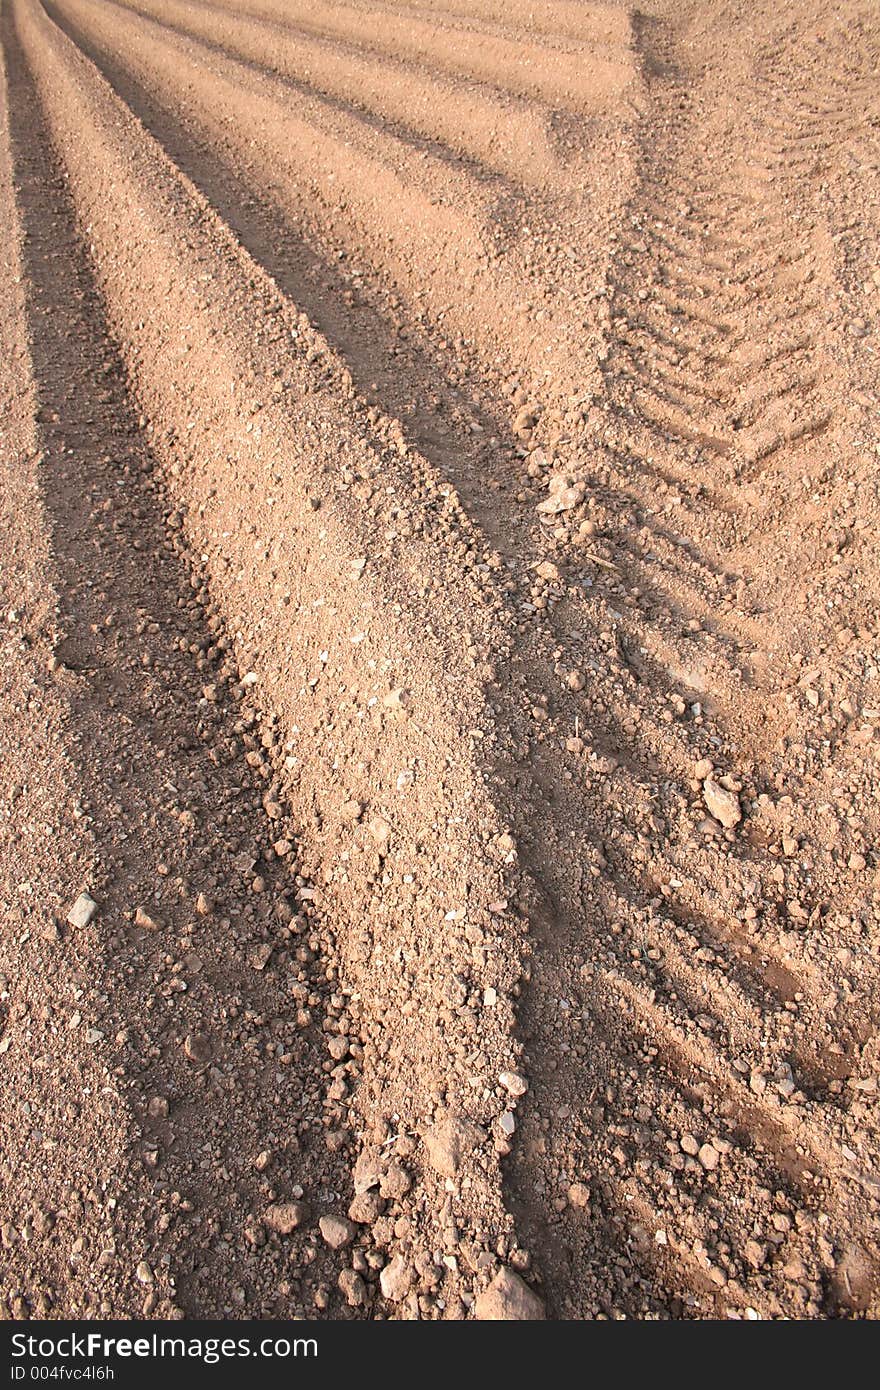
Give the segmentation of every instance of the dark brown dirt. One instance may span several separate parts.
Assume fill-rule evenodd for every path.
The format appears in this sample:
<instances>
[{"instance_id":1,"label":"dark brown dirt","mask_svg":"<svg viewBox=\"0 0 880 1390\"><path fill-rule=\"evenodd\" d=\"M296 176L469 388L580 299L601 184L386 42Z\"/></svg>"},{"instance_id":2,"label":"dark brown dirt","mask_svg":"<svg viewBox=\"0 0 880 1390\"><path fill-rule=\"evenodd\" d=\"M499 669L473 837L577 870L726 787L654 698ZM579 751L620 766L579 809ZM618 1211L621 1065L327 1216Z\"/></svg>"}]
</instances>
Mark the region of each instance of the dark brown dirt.
<instances>
[{"instance_id":1,"label":"dark brown dirt","mask_svg":"<svg viewBox=\"0 0 880 1390\"><path fill-rule=\"evenodd\" d=\"M520 1275L555 1318L872 1317L877 1313L880 694L877 543L880 33L869 1L624 5L247 0L2 0L4 105L0 161L4 346L0 520L0 806L3 1290L8 1316L410 1317L531 1316ZM336 1250L318 1222L350 1212L356 1224ZM81 891L98 904L87 927L66 920Z\"/></svg>"}]
</instances>

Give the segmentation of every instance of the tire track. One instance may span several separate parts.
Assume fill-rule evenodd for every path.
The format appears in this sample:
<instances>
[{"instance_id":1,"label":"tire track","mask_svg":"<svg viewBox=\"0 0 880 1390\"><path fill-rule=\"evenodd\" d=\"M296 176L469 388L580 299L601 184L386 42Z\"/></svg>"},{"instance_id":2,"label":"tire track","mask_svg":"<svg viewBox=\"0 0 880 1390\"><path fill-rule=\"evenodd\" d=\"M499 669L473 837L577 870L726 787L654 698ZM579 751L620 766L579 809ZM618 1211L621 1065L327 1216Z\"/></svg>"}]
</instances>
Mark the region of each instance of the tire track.
<instances>
[{"instance_id":1,"label":"tire track","mask_svg":"<svg viewBox=\"0 0 880 1390\"><path fill-rule=\"evenodd\" d=\"M733 477L752 480L782 448L815 438L832 424L837 390L829 360L817 350L816 314L819 304L809 288L812 271L797 272L807 253L793 253L782 223L766 222L766 182L759 172L751 177L751 192L745 192L741 170L730 180L737 193L726 193L715 169L707 197L697 176L675 193L676 205L687 209L688 224L675 224L658 247L649 240L634 243L633 271L621 285L614 307L630 345L622 362L611 363L609 375L631 380L629 412L653 433L661 447L671 442L694 445L720 460L730 458ZM744 318L758 322L762 343L742 328ZM651 203L659 201L659 191L647 193ZM714 370L707 378L702 365L708 362Z\"/></svg>"}]
</instances>

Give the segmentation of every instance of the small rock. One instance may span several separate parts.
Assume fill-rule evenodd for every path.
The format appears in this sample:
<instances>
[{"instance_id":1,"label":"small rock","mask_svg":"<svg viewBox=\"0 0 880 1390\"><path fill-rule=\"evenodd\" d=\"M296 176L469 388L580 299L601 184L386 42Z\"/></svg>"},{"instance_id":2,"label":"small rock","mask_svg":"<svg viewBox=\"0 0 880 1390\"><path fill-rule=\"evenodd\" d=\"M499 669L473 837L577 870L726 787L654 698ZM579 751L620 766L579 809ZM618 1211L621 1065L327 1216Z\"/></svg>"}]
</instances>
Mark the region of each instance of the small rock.
<instances>
[{"instance_id":1,"label":"small rock","mask_svg":"<svg viewBox=\"0 0 880 1390\"><path fill-rule=\"evenodd\" d=\"M198 915L203 916L209 916L213 911L213 904L210 898L204 892L199 892L195 904L195 910Z\"/></svg>"},{"instance_id":2,"label":"small rock","mask_svg":"<svg viewBox=\"0 0 880 1390\"><path fill-rule=\"evenodd\" d=\"M141 1261L137 1266L135 1273L137 1280L142 1284L146 1286L152 1285L154 1281L154 1274L149 1264L145 1261Z\"/></svg>"},{"instance_id":3,"label":"small rock","mask_svg":"<svg viewBox=\"0 0 880 1390\"><path fill-rule=\"evenodd\" d=\"M738 794L721 786L713 777L706 777L703 782L703 797L710 814L726 828L731 828L740 822L742 818L742 813Z\"/></svg>"},{"instance_id":4,"label":"small rock","mask_svg":"<svg viewBox=\"0 0 880 1390\"><path fill-rule=\"evenodd\" d=\"M252 949L249 955L249 962L253 969L259 971L263 971L271 958L272 952L272 944L263 942L257 945Z\"/></svg>"},{"instance_id":5,"label":"small rock","mask_svg":"<svg viewBox=\"0 0 880 1390\"><path fill-rule=\"evenodd\" d=\"M572 1206L578 1209L584 1209L589 1205L591 1193L590 1188L585 1184L581 1182L574 1182L568 1188L567 1194L569 1202Z\"/></svg>"},{"instance_id":6,"label":"small rock","mask_svg":"<svg viewBox=\"0 0 880 1390\"><path fill-rule=\"evenodd\" d=\"M370 1190L359 1194L354 1197L348 1209L349 1218L358 1224L371 1225L381 1216L385 1206L384 1200L377 1190Z\"/></svg>"},{"instance_id":7,"label":"small rock","mask_svg":"<svg viewBox=\"0 0 880 1390\"><path fill-rule=\"evenodd\" d=\"M338 1285L349 1307L361 1307L366 1304L368 1298L366 1285L360 1274L351 1269L345 1269L339 1274Z\"/></svg>"},{"instance_id":8,"label":"small rock","mask_svg":"<svg viewBox=\"0 0 880 1390\"><path fill-rule=\"evenodd\" d=\"M381 1271L379 1282L383 1296L391 1302L401 1302L409 1292L413 1281L413 1268L402 1255L397 1255Z\"/></svg>"},{"instance_id":9,"label":"small rock","mask_svg":"<svg viewBox=\"0 0 880 1390\"><path fill-rule=\"evenodd\" d=\"M510 1071L504 1071L499 1076L499 1081L503 1088L511 1095L518 1098L524 1095L528 1090L528 1082L526 1078L518 1073Z\"/></svg>"},{"instance_id":10,"label":"small rock","mask_svg":"<svg viewBox=\"0 0 880 1390\"><path fill-rule=\"evenodd\" d=\"M377 816L370 820L368 827L369 834L373 840L380 848L384 848L387 843L391 833L391 827L385 819Z\"/></svg>"},{"instance_id":11,"label":"small rock","mask_svg":"<svg viewBox=\"0 0 880 1390\"><path fill-rule=\"evenodd\" d=\"M515 435L522 439L528 438L537 423L538 417L534 409L530 407L523 407L517 414L513 422L512 428Z\"/></svg>"},{"instance_id":12,"label":"small rock","mask_svg":"<svg viewBox=\"0 0 880 1390\"><path fill-rule=\"evenodd\" d=\"M356 1233L356 1228L352 1221L336 1215L325 1215L319 1219L319 1230L326 1244L333 1250L339 1250L351 1243Z\"/></svg>"},{"instance_id":13,"label":"small rock","mask_svg":"<svg viewBox=\"0 0 880 1390\"><path fill-rule=\"evenodd\" d=\"M392 1162L380 1179L380 1192L383 1197L394 1200L399 1200L408 1193L412 1185L412 1181L408 1172L400 1163Z\"/></svg>"},{"instance_id":14,"label":"small rock","mask_svg":"<svg viewBox=\"0 0 880 1390\"><path fill-rule=\"evenodd\" d=\"M560 486L554 487L551 478L550 491L550 496L537 505L536 511L546 515L555 515L574 508L584 499L585 491L583 484L567 485L563 482Z\"/></svg>"},{"instance_id":15,"label":"small rock","mask_svg":"<svg viewBox=\"0 0 880 1390\"><path fill-rule=\"evenodd\" d=\"M82 892L75 901L67 916L67 923L74 928L84 928L92 922L98 910L97 902L86 892Z\"/></svg>"},{"instance_id":16,"label":"small rock","mask_svg":"<svg viewBox=\"0 0 880 1390\"><path fill-rule=\"evenodd\" d=\"M159 919L152 914L145 906L140 905L135 909L134 922L135 926L148 931L155 931L159 929L161 925Z\"/></svg>"},{"instance_id":17,"label":"small rock","mask_svg":"<svg viewBox=\"0 0 880 1390\"><path fill-rule=\"evenodd\" d=\"M153 1096L148 1103L148 1114L153 1118L167 1118L169 1113L169 1102L165 1097L157 1096Z\"/></svg>"},{"instance_id":18,"label":"small rock","mask_svg":"<svg viewBox=\"0 0 880 1390\"><path fill-rule=\"evenodd\" d=\"M360 1195L378 1187L381 1179L381 1157L377 1148L368 1145L363 1148L356 1161L353 1173L355 1195Z\"/></svg>"},{"instance_id":19,"label":"small rock","mask_svg":"<svg viewBox=\"0 0 880 1390\"><path fill-rule=\"evenodd\" d=\"M746 1261L752 1268L757 1269L763 1265L767 1256L767 1247L752 1239L745 1242L744 1251L744 1257Z\"/></svg>"},{"instance_id":20,"label":"small rock","mask_svg":"<svg viewBox=\"0 0 880 1390\"><path fill-rule=\"evenodd\" d=\"M698 1154L700 1147L699 1142L693 1134L689 1133L684 1133L680 1139L680 1148L686 1155L695 1156Z\"/></svg>"},{"instance_id":21,"label":"small rock","mask_svg":"<svg viewBox=\"0 0 880 1390\"><path fill-rule=\"evenodd\" d=\"M558 580L560 576L559 568L556 564L550 561L543 561L536 566L535 571L537 577L548 582L553 582Z\"/></svg>"},{"instance_id":22,"label":"small rock","mask_svg":"<svg viewBox=\"0 0 880 1390\"><path fill-rule=\"evenodd\" d=\"M383 696L382 701L383 707L392 711L402 711L410 705L411 701L410 691L403 687L399 687L391 690Z\"/></svg>"},{"instance_id":23,"label":"small rock","mask_svg":"<svg viewBox=\"0 0 880 1390\"><path fill-rule=\"evenodd\" d=\"M486 1290L477 1297L474 1309L477 1320L545 1320L545 1311L542 1301L514 1271L504 1267L499 1271Z\"/></svg>"},{"instance_id":24,"label":"small rock","mask_svg":"<svg viewBox=\"0 0 880 1390\"><path fill-rule=\"evenodd\" d=\"M712 1144L706 1143L701 1146L697 1155L698 1160L706 1171L713 1171L718 1165L720 1156L718 1152Z\"/></svg>"},{"instance_id":25,"label":"small rock","mask_svg":"<svg viewBox=\"0 0 880 1390\"><path fill-rule=\"evenodd\" d=\"M263 1219L264 1223L269 1229L282 1236L287 1236L307 1222L309 1215L308 1205L300 1200L271 1204L266 1210Z\"/></svg>"}]
</instances>

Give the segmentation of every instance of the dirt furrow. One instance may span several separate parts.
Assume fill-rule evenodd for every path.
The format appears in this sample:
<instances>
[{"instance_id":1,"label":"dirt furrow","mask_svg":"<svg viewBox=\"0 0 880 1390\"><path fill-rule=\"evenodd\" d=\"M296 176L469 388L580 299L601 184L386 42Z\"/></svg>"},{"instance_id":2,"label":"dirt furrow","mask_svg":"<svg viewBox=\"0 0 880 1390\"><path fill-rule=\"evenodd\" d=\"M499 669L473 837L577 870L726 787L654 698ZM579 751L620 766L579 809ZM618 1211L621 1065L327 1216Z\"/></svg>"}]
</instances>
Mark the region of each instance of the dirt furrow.
<instances>
[{"instance_id":1,"label":"dirt furrow","mask_svg":"<svg viewBox=\"0 0 880 1390\"><path fill-rule=\"evenodd\" d=\"M103 311L60 170L54 166L45 131L34 120L36 96L7 22L4 38L11 65L12 136L23 230L34 368L39 396L40 469L61 600L53 666L75 735L78 805L94 849L86 882L99 905L96 928L82 942L66 927L56 948L90 949L91 961L74 996L83 1031L111 1069L139 1176L129 1183L145 1208L142 1261L110 1242L76 1253L79 1271L105 1270L100 1312L119 1313L140 1288L136 1312L271 1316L294 1306L308 1312L328 1270L304 1241L292 1266L279 1243L257 1259L259 1221L273 1197L299 1184L326 1202L349 1187L345 1129L332 1161L324 1143L326 1122L341 1115L325 1096L323 1023L335 1027L327 977L295 964L310 931L290 898L297 849L280 858L269 848L291 832L265 810L266 787L245 760L255 719L231 694L229 642L197 567L190 569L180 538L179 515L163 494L156 461L126 387L124 366L103 321ZM315 1023L292 1019L284 966L299 973L301 990L312 999ZM227 1279L229 1258L236 1261L237 1281Z\"/></svg>"},{"instance_id":2,"label":"dirt furrow","mask_svg":"<svg viewBox=\"0 0 880 1390\"><path fill-rule=\"evenodd\" d=\"M709 1094L698 1074L725 1080L726 1099L710 1106L722 1152L733 1152L732 1131L748 1135L745 1158L732 1159L723 1181L740 1190L763 1171L784 1189L792 1183L783 1141L772 1139L774 1101L752 1101L758 1086L789 1085L791 1060L802 1058L806 1076L812 1058L793 1037L791 1007L797 1005L797 1036L807 1036L827 980L795 965L799 945L789 934L779 954L787 982L781 1000L767 1008L762 1034L755 1048L755 1017L742 957L722 962L721 993L707 996L703 977L717 943L705 927L697 927L694 950L701 952L699 971L693 975L675 940L694 940L695 918L657 916L651 904L661 888L674 900L688 883L722 904L720 919L726 925L736 893L744 893L736 913L746 924L745 960L757 976L760 998L766 971L774 977L775 910L769 906L775 865L757 846L729 850L725 866L704 817L702 835L710 835L702 856L695 853L694 825L699 817L700 782L689 783L698 796L686 815L682 791L701 757L748 772L748 756L723 734L717 715L733 704L731 654L723 661L716 641L697 631L683 645L679 619L664 613L649 512L645 547L626 559L622 529L645 501L625 502L613 488L625 468L630 491L644 469L629 440L617 456L608 453L608 422L600 413L594 423L608 464L590 471L591 525L585 536L600 561L608 555L607 581L591 585L590 603L567 580L524 577L528 593L522 612L523 695L539 725L522 725L517 761L530 767L509 773L523 812L519 824L522 856L535 878L522 906L538 929L537 957L541 966L522 1011L535 1098L512 1172L512 1200L533 1247L555 1252L545 1263L549 1269L559 1254L558 1239L570 1250L572 1295L557 1294L567 1312L621 1308L644 1311L667 1306L671 1297L684 1309L693 1293L681 1284L668 1258L680 1259L681 1239L650 1261L650 1277L634 1276L630 1254L620 1281L608 1281L603 1270L610 1230L618 1242L620 1191L635 1192L618 1178L620 1144L613 1145L592 1128L587 1160L605 1235L597 1245L586 1239L559 1167L575 1189L585 1160L579 1133L584 1107L559 1059L599 1055L600 1041L592 1029L585 1044L581 1013L565 1028L584 977L590 982L585 991L601 1015L604 1046L624 1058L633 1047L603 1003L610 991L643 1036L660 1036L676 1067L664 1072L653 1116L663 1115L661 1133L699 1134L704 1123L693 1106L707 1106ZM503 539L503 554L521 554L524 538L533 548L543 537L523 531L516 509L499 496L477 514ZM777 1306L747 1276L741 1283L711 1266L695 1306L705 1308L705 1288L724 1288L724 1307ZM622 894L583 919L584 877L582 827L589 824L593 873L611 876ZM644 815L640 839L662 830L668 842L663 866L618 825L620 805L628 805L630 826ZM821 1184L837 1172L818 1114L805 1122L804 1138L814 1129ZM628 976L641 973L648 950L661 953L665 986L631 990ZM715 1206L711 1187L688 1222L708 1250ZM695 595L683 586L688 569L680 555L671 575L690 624ZM583 670L590 699L563 683L564 696L547 697L567 671ZM536 836L531 806L551 804L555 825ZM667 989L687 1001L673 1028L660 998ZM586 963L597 960L610 933L612 966L593 980ZM625 1101L614 1097L623 1130L641 1122ZM709 598L703 605L718 620L716 577L708 567ZM633 560L650 576L650 589L642 595L633 583ZM646 923L667 922L656 945L644 946ZM650 878L634 877L633 856L654 860ZM799 1104L813 1104L795 1085L795 1120L803 1124ZM741 793L756 814L760 809L757 789ZM590 1062L590 1074L598 1078L615 1065ZM687 469L691 460L666 455L672 468ZM607 373L609 396L619 376L612 361ZM623 614L614 608L614 591L627 595ZM675 1193L672 1208L680 1221L684 1198ZM696 741L679 722L696 720ZM571 533L557 526L555 539L565 545ZM610 550L601 533L607 528L616 541ZM674 1079L696 1069L685 1087ZM718 309L710 304L708 326L717 320ZM535 641L527 634L536 618L539 626ZM572 556L572 580L583 562ZM689 1172L700 1172L700 1163L691 1158ZM706 656L695 661L694 641ZM549 1124L552 1144L539 1132ZM763 1105L768 1122L755 1120ZM736 701L744 693L737 676ZM594 658L604 650L604 669ZM602 688L609 677L609 699Z\"/></svg>"},{"instance_id":3,"label":"dirt furrow","mask_svg":"<svg viewBox=\"0 0 880 1390\"><path fill-rule=\"evenodd\" d=\"M847 158L871 158L852 133L871 58L842 59L847 26L821 32L853 83L825 84L810 34L824 23L817 4L624 7L454 3L280 5L16 0L12 63L47 131L16 154L64 174L34 233L46 256L60 215L77 280L69 333L87 363L111 362L105 403L85 381L52 446L98 417L111 463L63 455L67 486L83 494L57 521L59 555L96 529L91 587L66 579L83 649L109 603L124 670L141 660L121 616L167 610L195 556L195 604L171 605L147 652L174 675L148 692L178 725L222 696L203 746L177 739L171 797L199 777L204 748L231 746L208 788L229 801L230 836L204 849L205 872L222 881L246 839L251 936L219 918L216 989L264 990L273 1037L296 1033L287 1075L311 1077L317 1121L296 1131L310 1208L296 1277L278 1299L275 1237L260 1211L274 1170L240 1182L223 1229L161 1234L171 1263L156 1295L229 1313L220 1265L246 1207L244 1308L423 1317L486 1315L478 1296L503 1265L526 1276L558 1317L835 1317L875 1313L878 1266L876 757L880 688L870 518L876 514L872 270ZM164 855L162 785L154 780L118 877L145 896L147 853ZM229 637L189 653L226 674L206 692L166 635L175 618ZM360 1233L344 1258L321 1253L315 1214L345 1207L353 1184ZM226 771L242 753L281 844L238 828L248 787ZM156 727L92 656L95 685L156 743ZM142 489L104 513L122 433ZM146 576L133 567L129 537L141 525L172 547ZM206 1162L233 1152L253 1145L228 1115ZM124 766L109 714L94 759L119 777ZM178 1133L146 1149L172 1172L189 1154ZM140 1020L151 1010L135 976L113 989ZM62 283L35 260L25 274L49 305ZM260 1124L273 1080L267 1068L247 1074ZM537 179L516 170L534 137L545 163ZM293 913L278 944L265 914L281 900ZM52 378L61 391L82 370L72 349ZM515 122L506 150L497 145L507 103ZM168 1010L205 1004L175 987ZM277 1191L293 1196L290 1153ZM248 966L229 976L232 940ZM97 854L113 831L96 817ZM610 167L582 182L601 150Z\"/></svg>"},{"instance_id":4,"label":"dirt furrow","mask_svg":"<svg viewBox=\"0 0 880 1390\"><path fill-rule=\"evenodd\" d=\"M393 124L396 132L431 142L434 152L454 158L465 156L487 170L496 170L520 185L562 184L562 154L576 157L571 147L564 151L550 109L536 109L532 103L498 95L476 83L454 82L429 73L421 66L363 53L340 41L299 34L286 25L200 4L128 4L127 8L162 18L176 27L305 86L309 92L320 92ZM579 150L582 183L596 177L596 161L584 158ZM599 146L599 131L592 130L592 148Z\"/></svg>"},{"instance_id":5,"label":"dirt furrow","mask_svg":"<svg viewBox=\"0 0 880 1390\"><path fill-rule=\"evenodd\" d=\"M284 84L158 25L119 10L109 20L107 9L78 1L58 8L95 35L116 66L135 73L182 117L184 111L197 120L211 145L234 150L235 159L252 167L255 185L270 193L291 219L309 213L343 240L350 255L378 267L418 307L470 342L489 360L501 356L511 371L523 361L535 376L556 375L575 390L576 353L584 332L573 308L574 285L554 290L538 244L521 230L521 216L514 205L511 232L507 233L505 206L477 181L453 171L442 161L421 156L386 132L365 126L315 99L298 101L294 115ZM551 254L566 261L565 245L557 245ZM539 206L531 210L544 222L548 216ZM491 307L488 314L475 308L486 300ZM590 280L600 277L602 267L592 267ZM530 291L532 300L516 297Z\"/></svg>"},{"instance_id":6,"label":"dirt furrow","mask_svg":"<svg viewBox=\"0 0 880 1390\"><path fill-rule=\"evenodd\" d=\"M247 12L293 25L308 32L337 38L392 56L402 55L432 70L445 71L484 82L497 88L548 101L572 111L589 112L602 109L629 89L634 73L626 48L611 54L600 45L593 52L563 38L530 39L505 37L475 23L458 26L454 20L430 23L410 15L399 15L389 10L330 4L279 3L275 0L251 0Z\"/></svg>"},{"instance_id":7,"label":"dirt furrow","mask_svg":"<svg viewBox=\"0 0 880 1390\"><path fill-rule=\"evenodd\" d=\"M345 405L345 375L313 332L233 242L205 205L150 144L93 71L34 6L21 4L15 18L55 147L69 178L79 226L89 225L90 255L110 326L138 395L183 522L231 632L238 687L250 693L260 719L248 763L267 772L267 793L301 836L293 903L314 903L339 955L345 988L331 1042L330 1112L348 1114L361 1142L354 1187L371 1193L369 1229L406 1287L388 1296L452 1314L512 1248L510 1223L500 1203L497 1172L504 1090L494 1078L515 1065L511 1002L517 988L519 927L506 910L504 829L484 791L480 760L496 735L486 717L481 679L473 673L492 632L491 575L448 487L434 481L426 464L393 448L393 423L371 420L361 405ZM374 567L379 537L399 550L395 581ZM253 871L255 886L279 904L263 862L282 852L267 845ZM297 1002L296 982L282 960L279 980ZM452 570L458 553L471 555L471 569ZM307 965L325 939L301 947ZM446 596L442 613L430 599L437 584ZM72 131L87 127L89 158ZM364 1254L366 1273L387 1260ZM461 585L469 597L452 616ZM129 229L121 256L118 228Z\"/></svg>"},{"instance_id":8,"label":"dirt furrow","mask_svg":"<svg viewBox=\"0 0 880 1390\"><path fill-rule=\"evenodd\" d=\"M451 17L503 24L519 35L524 31L566 37L584 43L626 47L630 39L630 17L627 9L611 4L584 4L577 0L548 0L538 10L527 0L450 0L403 0L393 8L396 12L412 10L434 16L441 20Z\"/></svg>"},{"instance_id":9,"label":"dirt furrow","mask_svg":"<svg viewBox=\"0 0 880 1390\"><path fill-rule=\"evenodd\" d=\"M94 854L87 833L65 699L52 670L60 585L45 526L36 389L29 354L25 279L9 135L9 73L4 52L0 96L0 171L2 234L2 335L6 367L0 400L0 546L0 570L3 718L0 722L0 864L4 929L0 941L0 1039L3 1124L0 1165L4 1202L1 1257L3 1317L51 1316L59 1311L94 1313L107 1304L135 1314L144 1296L133 1274L148 1240L146 1212L131 1144L132 1114L109 1060L88 1038L88 1013L78 1003L95 972L100 945L94 928L70 933L61 924L93 868ZM89 1273L87 1287L69 1288L83 1262ZM47 860L53 866L50 884L44 880ZM99 1259L115 1249L119 1259Z\"/></svg>"}]
</instances>

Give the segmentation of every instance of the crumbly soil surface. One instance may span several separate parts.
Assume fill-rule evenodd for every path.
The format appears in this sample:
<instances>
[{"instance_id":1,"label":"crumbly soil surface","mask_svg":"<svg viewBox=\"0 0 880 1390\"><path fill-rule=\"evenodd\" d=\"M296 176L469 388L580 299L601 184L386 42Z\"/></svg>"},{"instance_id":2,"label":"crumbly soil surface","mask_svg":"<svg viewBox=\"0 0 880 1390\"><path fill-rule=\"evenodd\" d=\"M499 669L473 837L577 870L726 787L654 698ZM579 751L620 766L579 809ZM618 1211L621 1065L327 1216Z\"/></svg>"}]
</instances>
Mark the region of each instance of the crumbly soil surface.
<instances>
[{"instance_id":1,"label":"crumbly soil surface","mask_svg":"<svg viewBox=\"0 0 880 1390\"><path fill-rule=\"evenodd\" d=\"M880 25L873 0L648 0L642 5L515 0L0 0L0 1307L7 1318L873 1318L880 1310L880 856L880 358Z\"/></svg>"}]
</instances>

